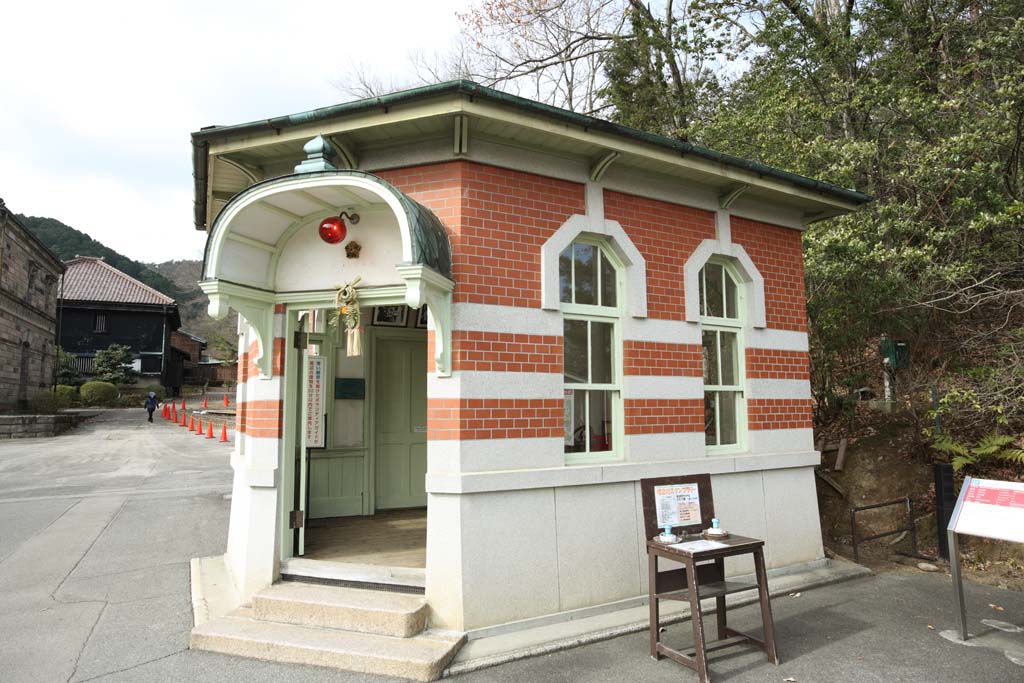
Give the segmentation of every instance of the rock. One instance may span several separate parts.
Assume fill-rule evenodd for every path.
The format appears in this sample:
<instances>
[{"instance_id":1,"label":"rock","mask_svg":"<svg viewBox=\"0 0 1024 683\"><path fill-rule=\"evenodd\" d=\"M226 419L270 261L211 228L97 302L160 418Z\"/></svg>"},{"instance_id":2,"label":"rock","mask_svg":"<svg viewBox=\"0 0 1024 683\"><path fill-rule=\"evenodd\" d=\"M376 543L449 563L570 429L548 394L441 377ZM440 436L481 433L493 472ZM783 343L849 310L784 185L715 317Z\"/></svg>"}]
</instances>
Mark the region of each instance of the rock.
<instances>
[{"instance_id":1,"label":"rock","mask_svg":"<svg viewBox=\"0 0 1024 683\"><path fill-rule=\"evenodd\" d=\"M940 570L936 565L929 563L925 562L921 562L916 565L919 570L926 572L936 572Z\"/></svg>"}]
</instances>

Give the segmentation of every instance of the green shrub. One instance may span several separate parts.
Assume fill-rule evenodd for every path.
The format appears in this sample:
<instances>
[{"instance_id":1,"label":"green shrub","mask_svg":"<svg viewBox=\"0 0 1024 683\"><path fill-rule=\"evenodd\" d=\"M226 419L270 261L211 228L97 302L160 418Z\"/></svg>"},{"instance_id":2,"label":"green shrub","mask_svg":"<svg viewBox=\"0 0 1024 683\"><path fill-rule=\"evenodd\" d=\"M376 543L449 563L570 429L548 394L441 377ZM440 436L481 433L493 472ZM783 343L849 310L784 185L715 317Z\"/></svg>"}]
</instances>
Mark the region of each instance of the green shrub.
<instances>
[{"instance_id":1,"label":"green shrub","mask_svg":"<svg viewBox=\"0 0 1024 683\"><path fill-rule=\"evenodd\" d=\"M96 381L93 381L83 384L80 390L81 399L84 404L90 406L112 406L117 403L118 395L118 390L116 386L108 382Z\"/></svg>"},{"instance_id":2,"label":"green shrub","mask_svg":"<svg viewBox=\"0 0 1024 683\"><path fill-rule=\"evenodd\" d=\"M56 396L59 401L66 404L65 408L72 405L78 401L78 391L77 387L68 385L61 384L56 386Z\"/></svg>"},{"instance_id":3,"label":"green shrub","mask_svg":"<svg viewBox=\"0 0 1024 683\"><path fill-rule=\"evenodd\" d=\"M31 411L36 414L56 414L62 409L70 407L70 400L60 395L49 389L42 389L34 392L30 398L29 403Z\"/></svg>"},{"instance_id":4,"label":"green shrub","mask_svg":"<svg viewBox=\"0 0 1024 683\"><path fill-rule=\"evenodd\" d=\"M158 401L163 401L165 397L165 389L160 385L155 384L144 387L142 398L143 402L147 398L149 393L151 392L155 393Z\"/></svg>"}]
</instances>

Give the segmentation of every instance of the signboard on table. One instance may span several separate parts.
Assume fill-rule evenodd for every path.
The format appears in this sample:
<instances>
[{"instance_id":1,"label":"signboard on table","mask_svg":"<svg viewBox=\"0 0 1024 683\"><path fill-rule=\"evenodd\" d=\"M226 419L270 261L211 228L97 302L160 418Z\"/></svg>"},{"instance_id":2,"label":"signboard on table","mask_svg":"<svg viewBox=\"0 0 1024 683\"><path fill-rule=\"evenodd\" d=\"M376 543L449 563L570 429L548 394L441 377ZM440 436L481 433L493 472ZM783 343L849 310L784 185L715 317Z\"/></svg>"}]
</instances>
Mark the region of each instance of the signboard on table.
<instances>
[{"instance_id":1,"label":"signboard on table","mask_svg":"<svg viewBox=\"0 0 1024 683\"><path fill-rule=\"evenodd\" d=\"M954 597L959 623L960 640L967 640L968 634L960 562L960 553L957 533L992 539L1024 543L1024 483L982 479L966 477L947 528L947 532Z\"/></svg>"},{"instance_id":2,"label":"signboard on table","mask_svg":"<svg viewBox=\"0 0 1024 683\"><path fill-rule=\"evenodd\" d=\"M654 487L655 506L657 517L657 526L662 527L669 526L673 527L697 523L701 522L700 501L698 486L696 482L664 485Z\"/></svg>"},{"instance_id":3,"label":"signboard on table","mask_svg":"<svg viewBox=\"0 0 1024 683\"><path fill-rule=\"evenodd\" d=\"M305 444L306 448L325 448L325 416L324 411L325 397L325 379L324 375L325 363L325 357L310 355L307 360L306 397L306 421Z\"/></svg>"}]
</instances>

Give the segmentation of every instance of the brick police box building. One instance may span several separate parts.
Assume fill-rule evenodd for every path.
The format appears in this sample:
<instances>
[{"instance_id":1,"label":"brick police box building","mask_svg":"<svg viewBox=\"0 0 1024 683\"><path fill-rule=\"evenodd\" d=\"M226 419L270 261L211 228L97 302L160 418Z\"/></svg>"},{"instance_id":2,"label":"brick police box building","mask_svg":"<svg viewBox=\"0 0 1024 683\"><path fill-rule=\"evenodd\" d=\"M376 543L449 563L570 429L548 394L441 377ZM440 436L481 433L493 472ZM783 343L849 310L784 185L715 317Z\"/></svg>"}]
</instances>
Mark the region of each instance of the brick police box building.
<instances>
[{"instance_id":1,"label":"brick police box building","mask_svg":"<svg viewBox=\"0 0 1024 683\"><path fill-rule=\"evenodd\" d=\"M197 228L209 231L202 284L215 315L240 312L239 435L232 460L235 475L227 553L222 560L238 603L249 603L282 577L393 584L424 592L431 627L478 636L638 604L647 587L638 479L711 472L717 511L729 530L766 539L769 569L823 563L816 499L801 234L809 223L849 212L868 199L859 193L684 143L637 131L463 82L454 82L248 124L204 129L193 135ZM350 355L351 336L329 324L338 286L355 281L362 316L361 355ZM345 239L329 245L317 233L322 220L342 214Z\"/></svg>"}]
</instances>

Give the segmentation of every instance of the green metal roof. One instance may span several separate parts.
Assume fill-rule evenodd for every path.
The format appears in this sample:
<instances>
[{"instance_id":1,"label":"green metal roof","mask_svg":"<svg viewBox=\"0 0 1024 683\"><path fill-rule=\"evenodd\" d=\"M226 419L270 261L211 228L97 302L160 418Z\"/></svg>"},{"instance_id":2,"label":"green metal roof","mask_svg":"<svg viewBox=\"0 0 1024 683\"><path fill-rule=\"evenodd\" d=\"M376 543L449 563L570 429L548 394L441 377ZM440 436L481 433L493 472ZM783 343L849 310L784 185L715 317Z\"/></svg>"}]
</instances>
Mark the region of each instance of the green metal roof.
<instances>
[{"instance_id":1,"label":"green metal roof","mask_svg":"<svg viewBox=\"0 0 1024 683\"><path fill-rule=\"evenodd\" d=\"M250 186L232 198L225 209L268 186L299 178L324 177L359 177L368 179L381 186L397 198L403 209L409 224L411 240L412 262L429 266L451 280L452 275L452 262L450 241L444 225L434 213L386 181L373 174L358 170L331 170L284 175L265 180ZM204 252L203 274L205 278L210 249L216 231L211 229Z\"/></svg>"},{"instance_id":2,"label":"green metal roof","mask_svg":"<svg viewBox=\"0 0 1024 683\"><path fill-rule=\"evenodd\" d=\"M205 222L206 145L211 140L252 134L340 118L374 109L382 109L444 95L462 95L495 102L537 115L649 144L665 149L702 158L763 176L774 178L798 187L834 197L855 204L864 204L872 199L866 194L739 157L719 152L687 142L643 131L499 91L467 80L455 80L321 108L295 114L235 125L206 127L192 134L194 175L196 183L196 225L201 228Z\"/></svg>"}]
</instances>

